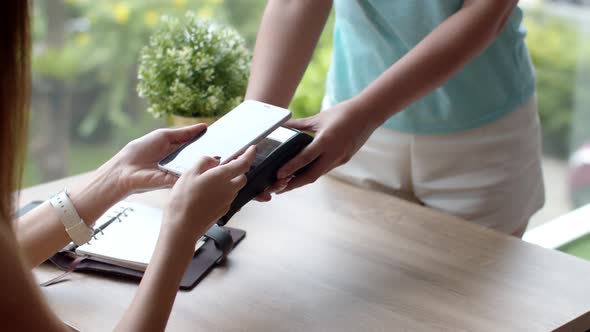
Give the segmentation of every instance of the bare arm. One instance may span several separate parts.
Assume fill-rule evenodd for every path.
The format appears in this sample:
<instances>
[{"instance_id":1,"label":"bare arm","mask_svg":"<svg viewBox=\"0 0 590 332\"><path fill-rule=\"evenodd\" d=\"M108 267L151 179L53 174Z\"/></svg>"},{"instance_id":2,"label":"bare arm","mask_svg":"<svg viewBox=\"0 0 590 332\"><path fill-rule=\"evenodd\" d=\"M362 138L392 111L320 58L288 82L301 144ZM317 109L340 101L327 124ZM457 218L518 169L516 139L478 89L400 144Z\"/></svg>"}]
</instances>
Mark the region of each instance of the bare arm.
<instances>
[{"instance_id":1,"label":"bare arm","mask_svg":"<svg viewBox=\"0 0 590 332\"><path fill-rule=\"evenodd\" d=\"M71 241L56 213L47 201L41 205L17 220L14 225L19 245L31 268L40 264L65 246ZM117 184L114 179L106 169L101 169L96 171L92 179L86 184L77 186L71 189L68 194L80 216L89 226L93 226L95 222L107 209L120 200L126 195Z\"/></svg>"},{"instance_id":2,"label":"bare arm","mask_svg":"<svg viewBox=\"0 0 590 332\"><path fill-rule=\"evenodd\" d=\"M49 203L45 202L41 206L26 214L14 223L12 229L8 223L0 222L0 266L4 267L0 275L0 293L4 295L0 303L0 310L7 319L3 321L1 329L20 331L70 331L70 329L55 316L44 301L30 269L39 264L70 242L69 237L58 217ZM94 224L95 220L111 206L124 196L123 190L113 190L122 187L115 182L114 174L107 166L96 171L91 181L72 189L69 195L82 218L90 225Z\"/></svg>"},{"instance_id":3,"label":"bare arm","mask_svg":"<svg viewBox=\"0 0 590 332\"><path fill-rule=\"evenodd\" d=\"M332 4L332 0L270 0L265 10L258 34L254 52L246 98L258 100L283 107L287 107L293 96L313 53L315 47L329 15Z\"/></svg>"},{"instance_id":4,"label":"bare arm","mask_svg":"<svg viewBox=\"0 0 590 332\"><path fill-rule=\"evenodd\" d=\"M129 144L118 154L97 171L91 182L71 191L70 197L82 218L91 224L111 205L131 192L170 186L174 184L172 205L167 208L158 243L135 298L118 326L118 330L129 331L164 330L182 276L193 254L196 240L217 220L226 213L237 193L246 183L245 174L255 156L255 150L251 149L238 159L222 166L213 158L206 158L192 170L179 179L158 170L155 163L181 144L193 138L206 127L197 125L180 129L166 129L153 132ZM19 331L70 331L54 314L44 301L29 268L40 263L70 241L63 226L47 202L43 205L26 215L14 224L19 227L14 231L7 222L0 221L0 266L4 267L0 275L0 311L3 317L0 329ZM171 252L176 256L170 259ZM121 189L113 192L113 188Z\"/></svg>"},{"instance_id":5,"label":"bare arm","mask_svg":"<svg viewBox=\"0 0 590 332\"><path fill-rule=\"evenodd\" d=\"M152 258L132 303L117 327L117 331L163 331L165 327L182 277L193 255L196 242L209 228L212 224L224 215L238 192L247 183L245 175L256 155L254 148L250 148L246 153L236 160L213 169L219 162L211 158L183 175L173 189L153 258Z\"/></svg>"},{"instance_id":6,"label":"bare arm","mask_svg":"<svg viewBox=\"0 0 590 332\"><path fill-rule=\"evenodd\" d=\"M160 171L157 166L157 162L184 142L189 140L206 128L205 124L177 129L159 129L129 143L110 160L95 171L89 182L80 184L70 189L69 196L81 218L90 226L111 206L133 192L142 191L172 186L176 181L176 177ZM69 243L70 239L57 215L49 203L45 202L37 208L18 219L14 224L17 239L20 247L31 267L37 266Z\"/></svg>"},{"instance_id":7,"label":"bare arm","mask_svg":"<svg viewBox=\"0 0 590 332\"><path fill-rule=\"evenodd\" d=\"M0 264L3 268L0 272L0 292L3 296L0 300L0 310L2 317L0 329L8 331L69 331L65 324L61 323L43 300L39 287L35 283L33 276L29 268L24 262L24 258L19 250L13 231L5 220L0 220Z\"/></svg>"},{"instance_id":8,"label":"bare arm","mask_svg":"<svg viewBox=\"0 0 590 332\"><path fill-rule=\"evenodd\" d=\"M447 81L487 48L497 37L503 29L518 1L512 0L499 1L495 0L465 0L461 10L446 20L429 34L414 48L392 66L362 92L358 97L359 107L374 113L375 120L380 125L393 115L432 91Z\"/></svg>"},{"instance_id":9,"label":"bare arm","mask_svg":"<svg viewBox=\"0 0 590 332\"><path fill-rule=\"evenodd\" d=\"M312 182L332 169L348 161L366 141L373 131L391 116L430 92L445 82L486 49L500 34L517 2L516 0L505 1L489 0L466 0L459 11L447 19L422 40L418 45L388 69L357 96L309 118L293 120L287 124L298 129L317 132L313 143L305 148L299 155L284 166L278 173L278 179L286 179L297 170L312 162L316 161L303 175L291 181L285 190L290 190Z\"/></svg>"}]
</instances>

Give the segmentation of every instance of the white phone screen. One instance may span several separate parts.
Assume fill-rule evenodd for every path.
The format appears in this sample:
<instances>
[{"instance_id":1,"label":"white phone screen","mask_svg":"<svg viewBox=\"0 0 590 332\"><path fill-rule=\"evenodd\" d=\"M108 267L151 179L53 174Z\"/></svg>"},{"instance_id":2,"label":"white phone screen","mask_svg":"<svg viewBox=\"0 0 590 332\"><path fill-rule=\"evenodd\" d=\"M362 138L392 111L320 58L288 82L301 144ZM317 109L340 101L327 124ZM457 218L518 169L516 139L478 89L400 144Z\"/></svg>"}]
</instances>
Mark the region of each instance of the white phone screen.
<instances>
[{"instance_id":1,"label":"white phone screen","mask_svg":"<svg viewBox=\"0 0 590 332\"><path fill-rule=\"evenodd\" d=\"M247 147L257 143L291 117L291 113L286 109L255 101L249 100L244 102L212 124L202 136L190 144L183 147L181 151L177 152L174 159L166 158L160 163L160 167L179 175L194 165L202 156L219 157L222 164L234 158Z\"/></svg>"}]
</instances>

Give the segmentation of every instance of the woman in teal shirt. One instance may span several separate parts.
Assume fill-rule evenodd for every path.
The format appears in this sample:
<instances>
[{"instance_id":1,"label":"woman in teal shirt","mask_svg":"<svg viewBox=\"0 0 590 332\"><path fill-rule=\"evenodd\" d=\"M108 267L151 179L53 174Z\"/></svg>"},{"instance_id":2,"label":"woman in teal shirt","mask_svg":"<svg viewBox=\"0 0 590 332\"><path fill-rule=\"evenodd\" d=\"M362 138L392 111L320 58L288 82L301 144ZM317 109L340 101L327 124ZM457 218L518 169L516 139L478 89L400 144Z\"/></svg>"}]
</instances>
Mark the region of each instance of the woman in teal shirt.
<instances>
[{"instance_id":1,"label":"woman in teal shirt","mask_svg":"<svg viewBox=\"0 0 590 332\"><path fill-rule=\"evenodd\" d=\"M326 110L314 116L289 122L292 127L317 132L314 142L280 171L278 187L290 190L312 182L327 172L350 182L400 196L510 234L521 236L531 215L543 205L544 198L540 164L540 131L534 95L535 87L534 73L524 40L525 32L521 26L522 12L515 1L479 0L416 0L412 1L374 0L333 0L336 17L334 32L334 49L327 81ZM270 0L262 20L255 49L247 97L283 106L288 105L308 63L332 6L330 0ZM306 174L292 179L291 173L314 161ZM266 193L260 199L271 199Z\"/></svg>"}]
</instances>

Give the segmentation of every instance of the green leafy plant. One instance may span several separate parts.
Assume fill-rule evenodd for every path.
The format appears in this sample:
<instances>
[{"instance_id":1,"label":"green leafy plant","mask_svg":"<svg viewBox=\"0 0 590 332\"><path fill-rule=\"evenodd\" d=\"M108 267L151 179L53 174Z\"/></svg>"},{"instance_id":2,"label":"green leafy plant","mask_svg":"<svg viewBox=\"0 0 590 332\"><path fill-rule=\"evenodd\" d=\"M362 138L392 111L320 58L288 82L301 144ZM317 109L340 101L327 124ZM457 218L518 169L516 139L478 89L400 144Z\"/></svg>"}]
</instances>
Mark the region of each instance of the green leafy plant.
<instances>
[{"instance_id":1,"label":"green leafy plant","mask_svg":"<svg viewBox=\"0 0 590 332\"><path fill-rule=\"evenodd\" d=\"M127 128L141 116L145 110L145 105L138 99L136 90L137 64L140 51L148 42L150 35L157 29L162 15L180 17L185 14L188 8L194 8L198 15L205 18L226 16L221 9L222 1L218 0L104 0L100 1L84 0L63 0L58 1L36 1L34 5L33 34L34 44L33 69L35 86L46 88L48 82L60 82L61 86L55 94L71 99L72 118L71 135L91 142L100 137L106 139L114 128ZM62 112L65 108L56 106L56 112ZM54 84L49 88L58 89Z\"/></svg>"},{"instance_id":2,"label":"green leafy plant","mask_svg":"<svg viewBox=\"0 0 590 332\"><path fill-rule=\"evenodd\" d=\"M590 43L580 35L580 28L575 21L556 16L546 10L533 10L528 12L525 23L528 33L526 41L528 45L537 76L537 91L539 112L543 128L545 152L558 157L566 158L569 153L571 132L573 123L574 105L576 95L585 95L576 90L578 84L577 79L579 69L590 65Z\"/></svg>"},{"instance_id":3,"label":"green leafy plant","mask_svg":"<svg viewBox=\"0 0 590 332\"><path fill-rule=\"evenodd\" d=\"M141 52L138 77L139 81L138 90L140 97L146 98L150 105L148 111L157 117L169 114L198 117L217 117L232 109L241 102L246 89L249 70L250 54L243 39L235 30L200 18L190 11L183 19L172 17L163 17L161 26L151 37L149 43Z\"/></svg>"}]
</instances>

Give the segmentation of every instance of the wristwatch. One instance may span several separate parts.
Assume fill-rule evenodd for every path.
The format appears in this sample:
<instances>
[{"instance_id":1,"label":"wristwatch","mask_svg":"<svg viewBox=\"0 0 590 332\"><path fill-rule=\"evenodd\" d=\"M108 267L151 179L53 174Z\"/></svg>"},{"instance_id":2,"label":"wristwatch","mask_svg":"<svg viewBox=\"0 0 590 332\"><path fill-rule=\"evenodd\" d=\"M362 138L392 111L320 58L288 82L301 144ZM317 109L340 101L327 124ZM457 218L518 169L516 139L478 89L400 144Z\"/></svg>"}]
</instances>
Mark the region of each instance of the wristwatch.
<instances>
[{"instance_id":1,"label":"wristwatch","mask_svg":"<svg viewBox=\"0 0 590 332\"><path fill-rule=\"evenodd\" d=\"M73 242L78 246L87 243L93 237L93 228L87 225L82 219L77 212L65 189L49 199L49 203L53 207L64 226L66 231Z\"/></svg>"}]
</instances>

